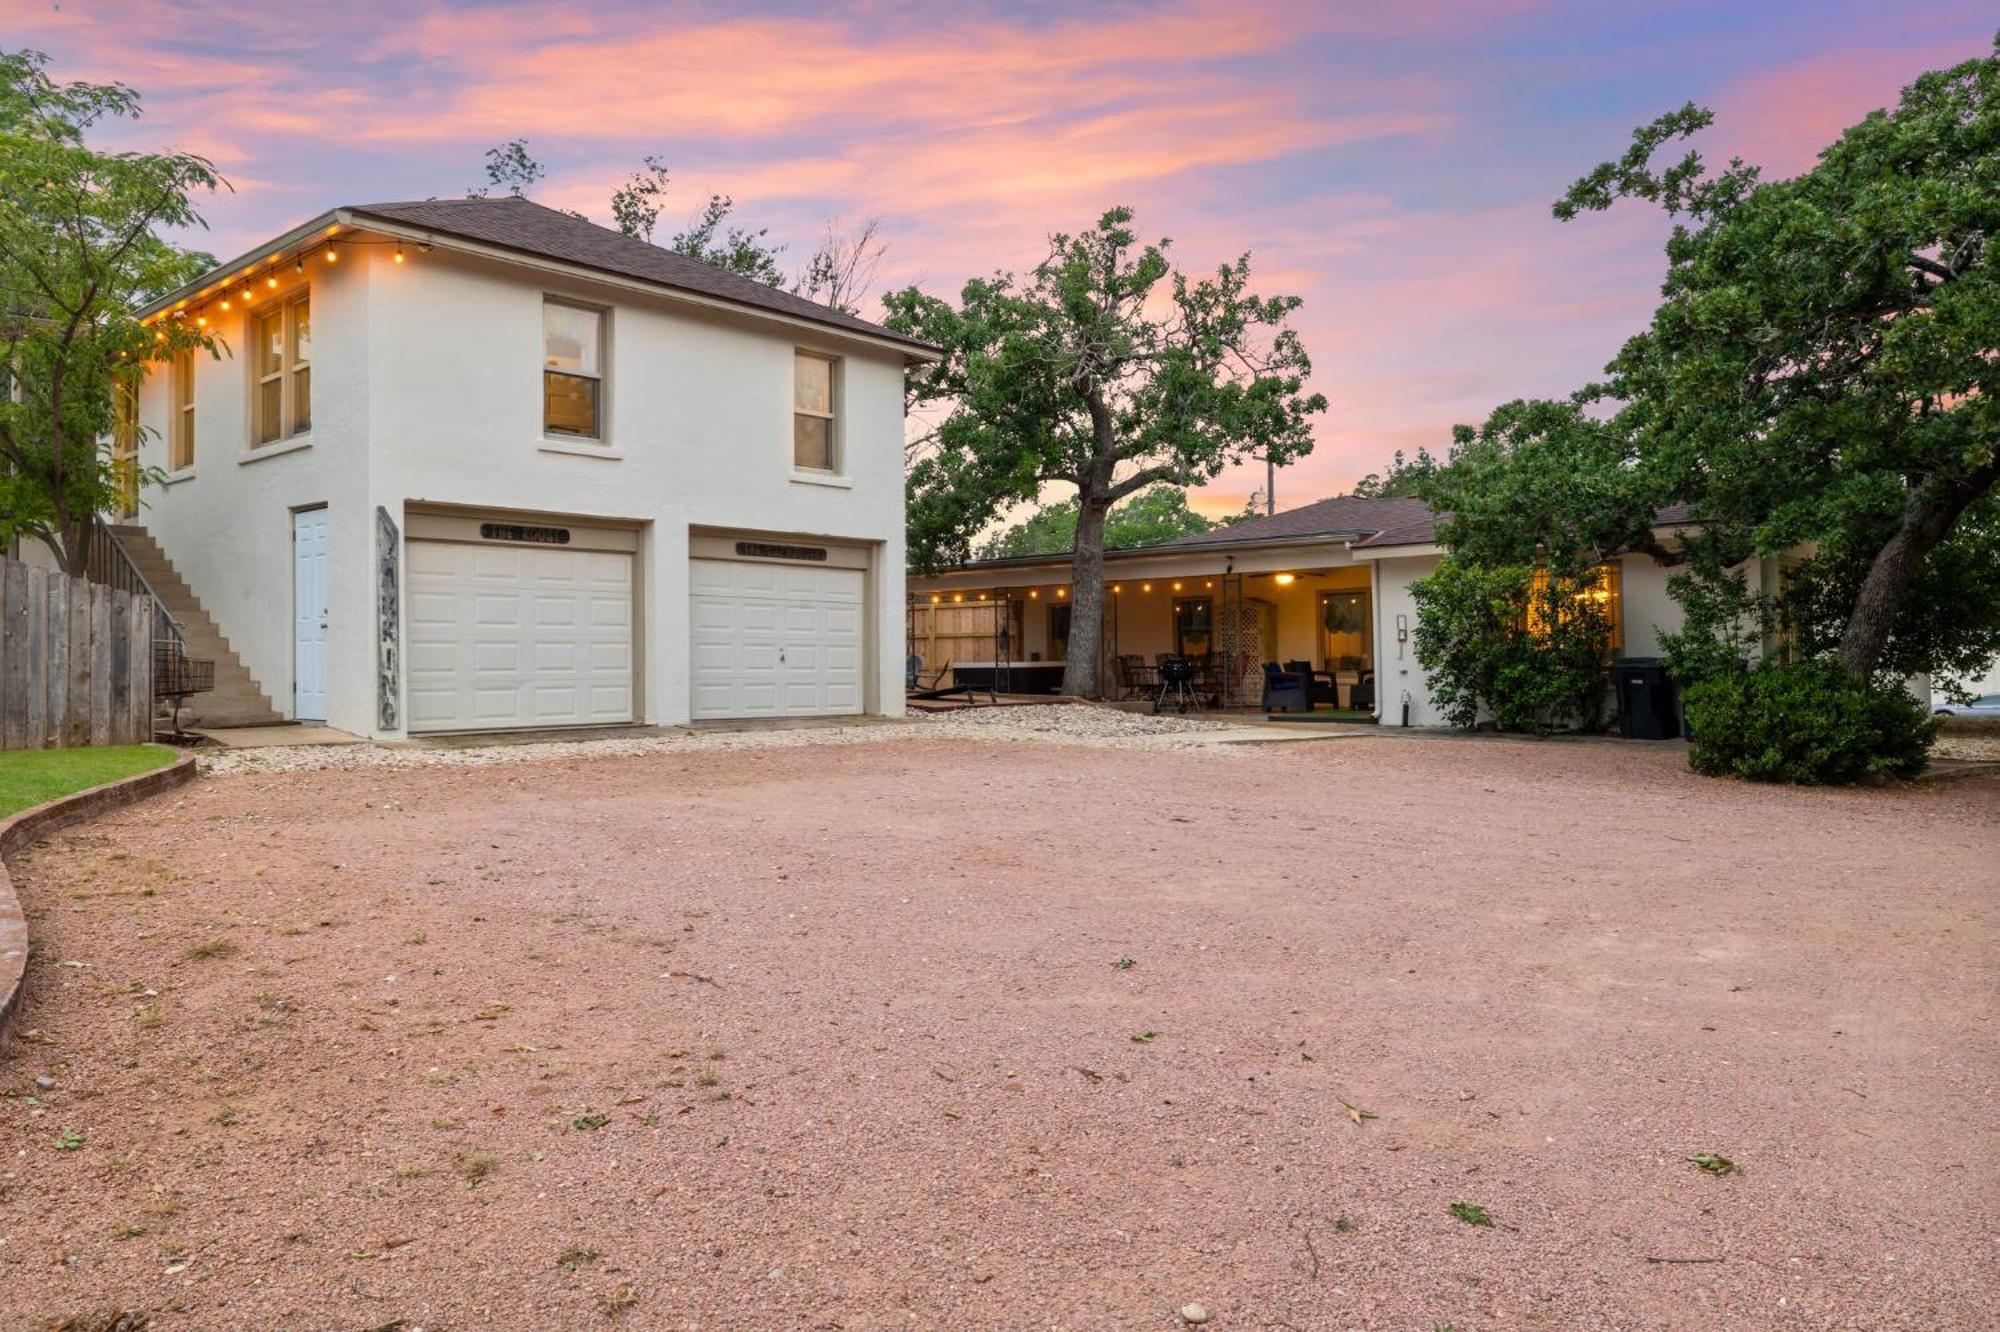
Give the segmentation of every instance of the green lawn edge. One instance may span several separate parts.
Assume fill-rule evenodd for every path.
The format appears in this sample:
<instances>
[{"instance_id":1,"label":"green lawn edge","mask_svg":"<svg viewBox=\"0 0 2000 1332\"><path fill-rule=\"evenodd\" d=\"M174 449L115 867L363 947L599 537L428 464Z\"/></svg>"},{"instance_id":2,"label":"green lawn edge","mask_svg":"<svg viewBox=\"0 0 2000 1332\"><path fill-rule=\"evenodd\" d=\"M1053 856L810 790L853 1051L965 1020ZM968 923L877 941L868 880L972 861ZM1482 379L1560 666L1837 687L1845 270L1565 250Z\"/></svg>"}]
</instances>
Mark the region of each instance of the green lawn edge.
<instances>
[{"instance_id":1,"label":"green lawn edge","mask_svg":"<svg viewBox=\"0 0 2000 1332\"><path fill-rule=\"evenodd\" d=\"M0 819L61 796L167 766L178 757L176 750L164 745L142 745L11 751L0 752Z\"/></svg>"}]
</instances>

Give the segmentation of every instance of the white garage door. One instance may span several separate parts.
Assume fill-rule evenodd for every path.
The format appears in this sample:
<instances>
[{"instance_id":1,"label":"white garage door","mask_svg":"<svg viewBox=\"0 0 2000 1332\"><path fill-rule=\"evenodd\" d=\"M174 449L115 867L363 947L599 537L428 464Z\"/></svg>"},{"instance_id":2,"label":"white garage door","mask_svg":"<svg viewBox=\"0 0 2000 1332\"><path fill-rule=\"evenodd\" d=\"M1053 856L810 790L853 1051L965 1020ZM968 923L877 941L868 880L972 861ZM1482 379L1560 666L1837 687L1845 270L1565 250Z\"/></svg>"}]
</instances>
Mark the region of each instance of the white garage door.
<instances>
[{"instance_id":1,"label":"white garage door","mask_svg":"<svg viewBox=\"0 0 2000 1332\"><path fill-rule=\"evenodd\" d=\"M633 561L629 553L415 540L407 544L409 730L424 731L527 728L631 722L633 718Z\"/></svg>"},{"instance_id":2,"label":"white garage door","mask_svg":"<svg viewBox=\"0 0 2000 1332\"><path fill-rule=\"evenodd\" d=\"M698 719L856 714L863 708L862 662L863 572L854 569L694 558L691 567L692 715Z\"/></svg>"}]
</instances>

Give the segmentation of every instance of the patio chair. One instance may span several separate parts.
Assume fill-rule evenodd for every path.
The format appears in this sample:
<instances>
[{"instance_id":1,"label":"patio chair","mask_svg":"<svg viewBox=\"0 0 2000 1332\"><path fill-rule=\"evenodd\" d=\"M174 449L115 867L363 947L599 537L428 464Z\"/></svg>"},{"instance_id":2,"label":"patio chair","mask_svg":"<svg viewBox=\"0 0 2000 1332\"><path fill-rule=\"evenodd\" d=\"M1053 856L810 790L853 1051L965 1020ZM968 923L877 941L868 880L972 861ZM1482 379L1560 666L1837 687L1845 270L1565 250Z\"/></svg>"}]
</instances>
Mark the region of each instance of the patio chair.
<instances>
[{"instance_id":1,"label":"patio chair","mask_svg":"<svg viewBox=\"0 0 2000 1332\"><path fill-rule=\"evenodd\" d=\"M1264 667L1264 683L1262 706L1265 712L1294 711L1310 712L1312 707L1305 677L1282 670L1276 662L1265 662Z\"/></svg>"},{"instance_id":2,"label":"patio chair","mask_svg":"<svg viewBox=\"0 0 2000 1332\"><path fill-rule=\"evenodd\" d=\"M1310 708L1324 703L1337 709L1340 705L1338 684L1331 674L1314 669L1308 661L1287 661L1284 666L1285 672L1303 677Z\"/></svg>"},{"instance_id":3,"label":"patio chair","mask_svg":"<svg viewBox=\"0 0 2000 1332\"><path fill-rule=\"evenodd\" d=\"M1350 687L1349 708L1356 710L1374 711L1375 703L1375 677L1373 671L1363 671L1359 681Z\"/></svg>"},{"instance_id":4,"label":"patio chair","mask_svg":"<svg viewBox=\"0 0 2000 1332\"><path fill-rule=\"evenodd\" d=\"M1140 654L1121 654L1113 658L1115 681L1122 698L1140 698L1152 688L1156 678Z\"/></svg>"}]
</instances>

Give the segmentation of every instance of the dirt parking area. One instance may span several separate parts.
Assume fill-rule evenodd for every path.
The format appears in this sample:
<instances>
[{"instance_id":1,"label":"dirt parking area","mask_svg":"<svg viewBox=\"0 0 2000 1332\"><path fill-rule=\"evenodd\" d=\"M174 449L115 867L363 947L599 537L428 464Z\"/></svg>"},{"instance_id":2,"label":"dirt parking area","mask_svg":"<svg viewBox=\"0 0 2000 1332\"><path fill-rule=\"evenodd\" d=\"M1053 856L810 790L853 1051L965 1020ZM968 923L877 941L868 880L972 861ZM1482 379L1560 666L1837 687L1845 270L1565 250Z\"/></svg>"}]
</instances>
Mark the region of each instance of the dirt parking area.
<instances>
[{"instance_id":1,"label":"dirt parking area","mask_svg":"<svg viewBox=\"0 0 2000 1332\"><path fill-rule=\"evenodd\" d=\"M1994 1326L2000 1217L1994 903L2000 892L2000 783L1987 778L1848 792L1762 789L1690 776L1678 754L1635 746L1367 738L1253 748L1136 750L946 738L225 776L69 833L25 858L22 888L38 943L21 1031L0 1060L0 1327L51 1327L96 1311L143 1312L151 1329L1175 1329L1189 1304L1216 1329L1969 1329Z\"/></svg>"}]
</instances>

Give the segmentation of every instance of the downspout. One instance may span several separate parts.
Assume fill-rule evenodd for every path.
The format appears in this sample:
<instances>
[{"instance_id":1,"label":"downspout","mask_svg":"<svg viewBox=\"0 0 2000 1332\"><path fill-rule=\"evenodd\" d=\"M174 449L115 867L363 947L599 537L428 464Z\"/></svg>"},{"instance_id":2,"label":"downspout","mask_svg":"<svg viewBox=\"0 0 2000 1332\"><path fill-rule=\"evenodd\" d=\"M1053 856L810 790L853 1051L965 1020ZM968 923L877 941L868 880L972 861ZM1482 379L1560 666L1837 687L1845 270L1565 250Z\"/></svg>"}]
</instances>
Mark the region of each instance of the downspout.
<instances>
[{"instance_id":1,"label":"downspout","mask_svg":"<svg viewBox=\"0 0 2000 1332\"><path fill-rule=\"evenodd\" d=\"M1381 724L1385 708L1384 691L1381 686L1384 676L1384 667L1386 663L1384 618L1382 612L1380 589L1380 560L1370 560L1371 580L1372 618L1373 628L1376 636L1374 669L1376 685L1374 703L1376 724ZM1404 725L1407 725L1407 704L1406 700ZM1349 548L1351 558L1352 542Z\"/></svg>"}]
</instances>

